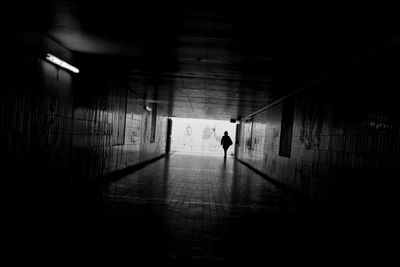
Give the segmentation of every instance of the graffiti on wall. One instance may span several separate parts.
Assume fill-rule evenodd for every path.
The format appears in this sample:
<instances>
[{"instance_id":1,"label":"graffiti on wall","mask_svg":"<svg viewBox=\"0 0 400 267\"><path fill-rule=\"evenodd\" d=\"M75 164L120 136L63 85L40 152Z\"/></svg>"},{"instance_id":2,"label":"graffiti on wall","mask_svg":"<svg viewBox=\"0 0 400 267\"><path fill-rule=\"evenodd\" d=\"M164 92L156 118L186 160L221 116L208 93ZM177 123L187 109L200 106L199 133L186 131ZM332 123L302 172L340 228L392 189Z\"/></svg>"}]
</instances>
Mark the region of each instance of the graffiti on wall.
<instances>
[{"instance_id":1,"label":"graffiti on wall","mask_svg":"<svg viewBox=\"0 0 400 267\"><path fill-rule=\"evenodd\" d=\"M216 121L189 119L174 118L172 133L171 148L172 151L209 154L219 154L223 152L220 142L223 135L226 130L234 141L235 125L224 121ZM233 151L233 147L229 148Z\"/></svg>"},{"instance_id":2,"label":"graffiti on wall","mask_svg":"<svg viewBox=\"0 0 400 267\"><path fill-rule=\"evenodd\" d=\"M321 116L323 110L321 105L317 99L308 99L303 101L308 103L302 103L301 117L300 140L301 144L303 144L306 149L312 149L319 148L321 140L322 124L323 116Z\"/></svg>"}]
</instances>

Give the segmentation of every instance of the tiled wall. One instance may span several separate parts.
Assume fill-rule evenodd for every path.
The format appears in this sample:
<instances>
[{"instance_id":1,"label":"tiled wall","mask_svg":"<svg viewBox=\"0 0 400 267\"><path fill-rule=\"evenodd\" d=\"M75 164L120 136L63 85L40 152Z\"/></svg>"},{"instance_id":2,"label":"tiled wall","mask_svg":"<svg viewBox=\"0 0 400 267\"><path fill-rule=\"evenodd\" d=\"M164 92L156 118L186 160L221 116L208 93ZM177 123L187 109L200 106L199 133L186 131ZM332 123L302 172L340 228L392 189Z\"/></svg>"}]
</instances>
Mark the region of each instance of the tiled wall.
<instances>
[{"instance_id":1,"label":"tiled wall","mask_svg":"<svg viewBox=\"0 0 400 267\"><path fill-rule=\"evenodd\" d=\"M291 149L289 157L279 155L281 133L283 101L287 101L289 98L266 108L263 112L243 119L241 125L241 138L238 149L238 158L275 180L321 202L359 201L376 199L393 195L392 189L397 187L400 146L400 120L398 115L396 91L400 88L398 78L399 68L398 63L400 50L398 45L391 45L344 68L324 79L291 96L294 104L293 128ZM251 134L251 119L253 128Z\"/></svg>"},{"instance_id":2,"label":"tiled wall","mask_svg":"<svg viewBox=\"0 0 400 267\"><path fill-rule=\"evenodd\" d=\"M3 79L1 89L0 135L3 162L7 171L22 183L26 181L31 184L63 184L85 180L102 176L159 156L165 153L166 131L167 117L157 115L156 141L150 144L151 112L146 111L129 90L126 76L106 68L101 74L91 70L90 62L80 60L81 73L75 74L57 67L45 60L45 53L49 52L73 64L82 56L73 54L51 39L36 33L14 33L1 40L7 47L9 52L4 57L3 65L8 66ZM93 70L99 70L98 66L93 66Z\"/></svg>"},{"instance_id":3,"label":"tiled wall","mask_svg":"<svg viewBox=\"0 0 400 267\"><path fill-rule=\"evenodd\" d=\"M81 64L88 67L83 70L77 87L79 91L74 96L74 131L73 144L74 158L73 163L76 177L80 176L80 179L93 178L109 174L114 171L119 170L152 159L165 153L167 117L157 115L156 138L155 142L150 142L152 112L145 111L143 104L137 101L137 96L129 90L126 70L106 67L102 64L97 64L100 68L88 65L87 60L81 60Z\"/></svg>"},{"instance_id":4,"label":"tiled wall","mask_svg":"<svg viewBox=\"0 0 400 267\"><path fill-rule=\"evenodd\" d=\"M44 60L45 51L71 62L73 61L73 55L55 42L38 34L30 33L4 35L5 39L0 41L5 47L2 64L5 68L2 74L1 98L0 139L2 151L1 155L5 164L2 173L5 180L22 179L23 183L34 184L33 180L40 181L46 183L52 182L49 177L58 177L59 181L66 181L69 173L69 164L71 149L73 122L73 96L72 92L73 78L70 72L58 68Z\"/></svg>"}]
</instances>

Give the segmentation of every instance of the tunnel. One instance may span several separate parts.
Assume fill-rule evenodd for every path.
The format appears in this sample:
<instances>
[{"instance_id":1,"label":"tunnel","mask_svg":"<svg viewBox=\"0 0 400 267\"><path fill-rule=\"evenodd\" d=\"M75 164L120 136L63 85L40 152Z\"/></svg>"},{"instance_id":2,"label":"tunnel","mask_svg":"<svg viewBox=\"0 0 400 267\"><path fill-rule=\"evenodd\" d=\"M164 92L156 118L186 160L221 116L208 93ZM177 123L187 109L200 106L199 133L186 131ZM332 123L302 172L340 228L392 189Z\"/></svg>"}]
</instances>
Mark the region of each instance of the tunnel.
<instances>
[{"instance_id":1,"label":"tunnel","mask_svg":"<svg viewBox=\"0 0 400 267\"><path fill-rule=\"evenodd\" d=\"M103 1L48 0L37 2L8 2L2 6L1 26L2 62L0 116L1 163L3 206L2 211L7 249L16 261L29 259L66 261L81 257L89 263L126 260L137 266L153 263L182 263L186 266L244 262L248 266L272 261L316 264L341 263L347 258L355 263L376 261L382 264L396 254L394 242L398 241L398 191L400 143L398 106L400 47L399 17L395 8L364 4L360 6L283 6L207 2L186 4ZM234 139L225 158L221 141L224 130ZM195 132L194 120L203 121Z\"/></svg>"}]
</instances>

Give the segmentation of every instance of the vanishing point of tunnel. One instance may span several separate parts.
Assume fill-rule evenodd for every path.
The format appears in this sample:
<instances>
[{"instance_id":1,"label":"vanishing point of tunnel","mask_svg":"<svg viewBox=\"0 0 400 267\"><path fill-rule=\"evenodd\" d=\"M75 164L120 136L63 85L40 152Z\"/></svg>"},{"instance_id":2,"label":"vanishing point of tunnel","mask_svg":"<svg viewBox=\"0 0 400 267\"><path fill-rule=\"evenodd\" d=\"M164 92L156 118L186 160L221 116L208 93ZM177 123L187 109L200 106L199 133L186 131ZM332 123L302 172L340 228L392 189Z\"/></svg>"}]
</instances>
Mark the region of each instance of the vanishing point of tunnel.
<instances>
[{"instance_id":1,"label":"vanishing point of tunnel","mask_svg":"<svg viewBox=\"0 0 400 267\"><path fill-rule=\"evenodd\" d=\"M4 241L7 252L14 260L45 261L53 258L59 262L81 258L92 264L110 259L115 265L118 260L129 260L131 265L146 266L152 263L182 263L186 266L243 262L246 266L291 261L322 264L335 263L339 264L377 261L380 266L396 254L398 234L398 200L400 140L397 91L400 87L400 23L396 8L363 5L359 6L286 6L209 3L196 4L97 2L66 0L24 1L7 1L2 7L0 107L0 136L3 209Z\"/></svg>"}]
</instances>

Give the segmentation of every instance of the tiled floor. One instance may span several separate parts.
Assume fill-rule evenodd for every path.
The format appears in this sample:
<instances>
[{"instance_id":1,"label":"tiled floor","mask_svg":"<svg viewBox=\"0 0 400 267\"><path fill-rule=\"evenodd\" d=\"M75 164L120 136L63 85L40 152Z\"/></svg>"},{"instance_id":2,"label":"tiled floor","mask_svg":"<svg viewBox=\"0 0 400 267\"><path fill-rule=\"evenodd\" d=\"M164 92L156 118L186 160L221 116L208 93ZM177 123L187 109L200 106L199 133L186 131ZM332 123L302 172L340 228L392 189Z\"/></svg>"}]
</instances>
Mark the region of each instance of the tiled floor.
<instances>
[{"instance_id":1,"label":"tiled floor","mask_svg":"<svg viewBox=\"0 0 400 267\"><path fill-rule=\"evenodd\" d=\"M13 260L20 259L31 261L31 255L42 261L52 259L53 264L66 261L82 264L108 263L114 267L120 260L133 266L153 266L153 262L170 263L182 263L186 266L244 262L244 266L257 266L255 262L271 263L276 259L280 264L298 262L320 265L319 259L324 257L324 262L335 262L341 264L343 259L351 257L355 262L366 261L372 256L379 255L378 260L388 259L394 247L385 240L394 236L393 228L381 217L372 217L370 212L360 220L349 217L321 216L249 169L233 158L172 154L116 181L69 191L58 199L65 199L64 207L54 200L59 192L51 190L52 196L42 195L43 202L22 201L21 195L14 195L14 200L21 199L21 204L11 216L5 216L3 222L9 221L10 227L2 228L8 233L7 248L17 255ZM382 247L385 254L376 254Z\"/></svg>"},{"instance_id":2,"label":"tiled floor","mask_svg":"<svg viewBox=\"0 0 400 267\"><path fill-rule=\"evenodd\" d=\"M79 214L75 213L75 217L80 219L77 224L85 222L94 239L98 238L93 231L95 225L100 234L102 243L106 234L108 245L114 242L117 247L122 246L121 239L134 247L134 252L140 251L140 256L171 260L206 261L213 262L244 259L265 253L264 248L284 244L295 227L291 224L304 212L299 203L266 180L232 158L198 156L178 154L174 154L155 162L127 176L104 187L99 187L89 195L85 190L84 198L78 197L75 201L75 212L79 209Z\"/></svg>"}]
</instances>

